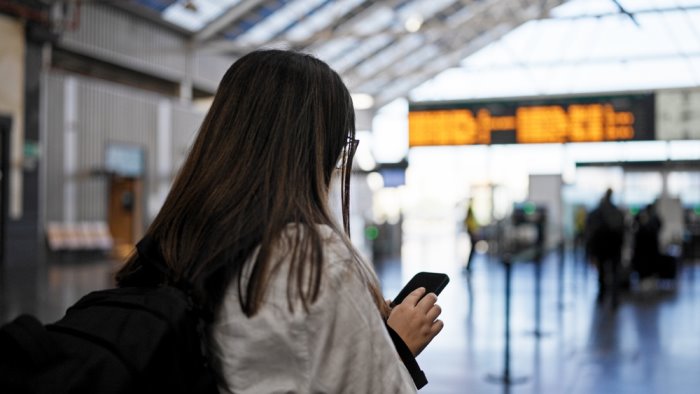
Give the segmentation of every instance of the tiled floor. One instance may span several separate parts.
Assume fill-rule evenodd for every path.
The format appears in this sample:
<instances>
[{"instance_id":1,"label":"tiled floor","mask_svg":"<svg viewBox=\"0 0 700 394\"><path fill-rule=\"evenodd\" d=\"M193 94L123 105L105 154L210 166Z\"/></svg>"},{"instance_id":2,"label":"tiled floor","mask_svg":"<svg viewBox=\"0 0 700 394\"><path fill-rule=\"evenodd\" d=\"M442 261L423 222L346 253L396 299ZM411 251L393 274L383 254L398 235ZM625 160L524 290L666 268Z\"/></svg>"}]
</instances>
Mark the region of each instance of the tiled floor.
<instances>
[{"instance_id":1,"label":"tiled floor","mask_svg":"<svg viewBox=\"0 0 700 394\"><path fill-rule=\"evenodd\" d=\"M511 378L524 380L512 385L491 382L488 377L502 377L504 370L504 267L496 258L478 254L469 276L461 271L463 237L447 234L412 236L409 232L404 239L403 259L388 259L377 267L386 295L389 299L411 275L422 270L446 272L451 276L451 282L440 297L445 329L417 359L431 382L421 393L640 393L698 393L700 389L700 292L695 278L700 274L700 265L685 264L675 287L643 291L637 290L623 296L618 309L596 303L596 273L591 266L567 252L562 264L557 253L548 254L539 267L533 262L516 262L512 269L511 326ZM0 321L6 321L22 312L36 313L45 322L59 318L65 308L88 291L109 286L115 265L108 260L94 257L86 259L68 256L60 262L47 263L44 267L5 269L0 280Z\"/></svg>"},{"instance_id":2,"label":"tiled floor","mask_svg":"<svg viewBox=\"0 0 700 394\"><path fill-rule=\"evenodd\" d=\"M518 263L513 266L511 309L511 354L510 377L526 379L522 383L509 386L489 382L488 375L502 376L504 371L504 269L499 263L482 258L475 265L470 276L455 274L450 288L439 298L444 310L445 329L419 358L431 382L424 392L432 393L495 392L533 393L696 393L700 378L697 367L700 360L700 320L696 303L700 295L692 277L699 271L697 266L686 267L676 290L658 290L625 294L617 310L596 302L595 272L587 265L569 260L565 262L563 277L559 277L557 255L551 255L543 261L540 283L540 319L537 318L536 267L534 263Z\"/></svg>"}]
</instances>

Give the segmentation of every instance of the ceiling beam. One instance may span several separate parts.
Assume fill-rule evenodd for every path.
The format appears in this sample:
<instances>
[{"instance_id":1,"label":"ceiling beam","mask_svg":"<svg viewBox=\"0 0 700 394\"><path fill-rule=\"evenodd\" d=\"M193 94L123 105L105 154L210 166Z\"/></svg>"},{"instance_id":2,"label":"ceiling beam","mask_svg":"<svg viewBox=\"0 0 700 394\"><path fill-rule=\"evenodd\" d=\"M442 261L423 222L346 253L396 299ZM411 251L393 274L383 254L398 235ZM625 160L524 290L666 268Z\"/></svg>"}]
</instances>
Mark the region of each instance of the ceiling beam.
<instances>
[{"instance_id":1,"label":"ceiling beam","mask_svg":"<svg viewBox=\"0 0 700 394\"><path fill-rule=\"evenodd\" d=\"M343 31L343 28L347 28L348 24L353 20L357 18L377 3L371 0L363 0L352 8L341 15L339 15L328 23L324 28L320 29L312 35L306 44L304 44L299 48L306 48L321 41L331 38Z\"/></svg>"},{"instance_id":2,"label":"ceiling beam","mask_svg":"<svg viewBox=\"0 0 700 394\"><path fill-rule=\"evenodd\" d=\"M460 9L466 16L461 17L457 14L453 14L452 18L445 21L441 21L440 25L431 29L426 27L421 29L415 34L423 39L422 47L433 45L437 45L442 41L444 37L459 37L460 41L468 41L475 31L481 31L490 27L488 23L484 18L485 13L493 7L502 7L503 3L508 3L503 0L487 0L479 2L473 1ZM409 59L414 49L409 48L395 54L396 62L389 62L376 70L370 75L363 75L361 71L362 70L361 63L357 65L352 71L343 75L345 82L349 85L351 89L359 87L369 80L374 79L382 74L387 72L403 62L402 60ZM383 51L379 51L372 54L372 56L364 59L363 63L371 62L374 59L387 55Z\"/></svg>"},{"instance_id":3,"label":"ceiling beam","mask_svg":"<svg viewBox=\"0 0 700 394\"><path fill-rule=\"evenodd\" d=\"M374 86L374 90L377 94L375 98L375 106L380 107L400 97L406 96L410 91L445 70L458 65L465 58L503 36L522 23L533 18L532 9L528 8L522 13L519 21L512 18L499 21L498 16L492 14L490 18L485 18L486 14L479 15L479 21L484 25L496 26L496 29L490 29L483 33L465 40L457 34L453 35L447 44L449 50L444 55L437 59L429 59L425 62L419 63L407 70L402 70L402 76L390 70L386 71L383 79L388 82ZM543 13L547 13L553 8L568 0L545 0L545 6L536 12L541 17ZM372 84L372 80L368 79L365 84L368 85ZM400 83L401 79L407 79L406 83ZM504 16L502 12L500 17ZM463 22L460 26L464 26Z\"/></svg>"},{"instance_id":4,"label":"ceiling beam","mask_svg":"<svg viewBox=\"0 0 700 394\"><path fill-rule=\"evenodd\" d=\"M656 8L646 8L628 12L634 16L648 14L668 13L677 12L688 12L700 10L700 5L689 5L683 6L678 5L674 6L660 6ZM596 19L610 17L618 17L622 14L618 11L611 12L605 12L593 14L559 16L551 19L560 20L592 19Z\"/></svg>"},{"instance_id":5,"label":"ceiling beam","mask_svg":"<svg viewBox=\"0 0 700 394\"><path fill-rule=\"evenodd\" d=\"M346 71L351 70L368 60L385 51L390 50L394 47L401 41L413 39L428 34L440 34L440 32L447 34L453 33L443 29L443 22L437 17L447 10L458 5L465 6L457 0L455 0L449 3L444 4L442 8L436 11L425 20L422 25L420 31L412 33L408 31L402 26L395 27L396 30L392 30L388 33L392 34L393 40L385 45L370 52L352 62L336 68L336 71L342 74L346 74Z\"/></svg>"},{"instance_id":6,"label":"ceiling beam","mask_svg":"<svg viewBox=\"0 0 700 394\"><path fill-rule=\"evenodd\" d=\"M415 66L406 74L399 78L395 78L389 77L388 81L400 81L399 83L391 82L379 85L375 89L375 105L380 107L400 97L404 97L413 89L442 72L448 69L456 66L465 58L483 48L506 34L518 25L513 23L499 31L492 30L479 37L480 39L474 40L468 45L458 49L450 53L445 53L437 59ZM404 79L409 82L400 85L400 83Z\"/></svg>"},{"instance_id":7,"label":"ceiling beam","mask_svg":"<svg viewBox=\"0 0 700 394\"><path fill-rule=\"evenodd\" d=\"M404 31L394 31L366 34L361 34L350 32L333 32L326 30L318 32L308 39L302 40L272 40L260 45L272 47L285 47L293 49L302 49L311 47L312 45L320 42L338 38L354 38L360 40L365 40L380 35L390 35L399 38L410 34ZM232 40L222 39L209 41L199 50L209 53L234 54L242 54L247 53L259 47L243 44L239 44Z\"/></svg>"},{"instance_id":8,"label":"ceiling beam","mask_svg":"<svg viewBox=\"0 0 700 394\"><path fill-rule=\"evenodd\" d=\"M193 36L193 41L201 43L208 40L230 26L244 15L263 3L266 0L244 0L230 8L212 22L210 22Z\"/></svg>"},{"instance_id":9,"label":"ceiling beam","mask_svg":"<svg viewBox=\"0 0 700 394\"><path fill-rule=\"evenodd\" d=\"M378 33L366 34L356 34L346 27L355 20L361 21L357 17L373 7L382 6L383 3L370 0L365 0L360 3L335 19L329 21L325 27L316 32L308 38L303 40L290 40L280 39L279 35L271 40L264 43L252 45L239 43L233 40L223 39L210 40L203 46L198 49L208 53L213 53L237 55L244 54L256 49L261 45L268 47L286 48L300 50L307 50L315 44L326 42L336 38L349 37L360 39L369 39Z\"/></svg>"}]
</instances>

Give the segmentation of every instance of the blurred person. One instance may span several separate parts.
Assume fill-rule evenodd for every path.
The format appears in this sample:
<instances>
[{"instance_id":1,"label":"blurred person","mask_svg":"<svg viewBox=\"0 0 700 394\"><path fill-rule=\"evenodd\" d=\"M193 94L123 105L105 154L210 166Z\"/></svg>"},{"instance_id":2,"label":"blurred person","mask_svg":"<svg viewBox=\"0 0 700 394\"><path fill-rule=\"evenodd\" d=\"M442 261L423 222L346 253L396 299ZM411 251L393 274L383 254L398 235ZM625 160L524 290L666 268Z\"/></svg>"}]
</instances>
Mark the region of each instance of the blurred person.
<instances>
[{"instance_id":1,"label":"blurred person","mask_svg":"<svg viewBox=\"0 0 700 394\"><path fill-rule=\"evenodd\" d=\"M468 256L466 264L464 268L467 272L471 271L471 264L475 253L476 245L478 240L477 236L479 225L474 213L473 204L473 199L470 198L468 202L466 216L465 214L464 224L470 243L470 247Z\"/></svg>"},{"instance_id":2,"label":"blurred person","mask_svg":"<svg viewBox=\"0 0 700 394\"><path fill-rule=\"evenodd\" d=\"M634 242L632 260L632 264L639 277L642 282L646 279L658 273L660 260L659 236L662 225L661 220L656 212L655 204L649 204L642 210L638 214L635 218L634 227Z\"/></svg>"},{"instance_id":3,"label":"blurred person","mask_svg":"<svg viewBox=\"0 0 700 394\"><path fill-rule=\"evenodd\" d=\"M586 209L583 205L579 205L575 210L574 217L574 251L577 256L581 256L581 251L586 249L585 248L586 229L587 213Z\"/></svg>"},{"instance_id":4,"label":"blurred person","mask_svg":"<svg viewBox=\"0 0 700 394\"><path fill-rule=\"evenodd\" d=\"M376 274L349 241L349 184L353 155L356 148L354 111L350 95L337 73L312 56L288 51L269 50L254 52L239 59L226 72L190 152L160 212L147 231L146 238L169 268L166 272L151 272L133 256L116 276L121 286L158 279L170 284L191 283L190 293L208 322L206 330L210 360L220 379L220 391L234 393L300 392L357 393L414 392L420 383L411 367L417 367L414 359L443 328L436 296L420 287L392 310L383 298ZM343 227L333 219L329 205L329 189L336 174L340 177Z\"/></svg>"},{"instance_id":5,"label":"blurred person","mask_svg":"<svg viewBox=\"0 0 700 394\"><path fill-rule=\"evenodd\" d=\"M621 260L621 255L624 237L624 215L612 202L613 189L607 189L599 204L588 216L586 226L589 256L594 260L598 271L598 283L599 287L598 300L602 302L609 292L612 297L613 307L618 304L619 276Z\"/></svg>"}]
</instances>

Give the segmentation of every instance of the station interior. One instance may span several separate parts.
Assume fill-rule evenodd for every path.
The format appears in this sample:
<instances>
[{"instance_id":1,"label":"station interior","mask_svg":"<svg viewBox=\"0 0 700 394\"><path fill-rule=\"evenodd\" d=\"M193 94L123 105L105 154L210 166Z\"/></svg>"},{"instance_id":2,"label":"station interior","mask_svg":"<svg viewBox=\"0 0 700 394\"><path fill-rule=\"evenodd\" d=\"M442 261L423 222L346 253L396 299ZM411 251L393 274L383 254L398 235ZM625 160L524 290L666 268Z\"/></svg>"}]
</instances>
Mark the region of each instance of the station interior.
<instances>
[{"instance_id":1,"label":"station interior","mask_svg":"<svg viewBox=\"0 0 700 394\"><path fill-rule=\"evenodd\" d=\"M416 272L446 272L451 280L438 299L445 328L417 359L429 381L423 393L697 393L700 381L700 249L700 0L0 0L0 325L28 312L47 324L61 318L68 307L90 291L114 287L114 276L159 210L199 128L226 69L242 55L261 48L284 48L312 54L336 69L353 96L359 144L352 169L350 219L351 241L376 270L385 298L391 299ZM624 238L614 300L599 297L598 270L587 247L587 219L609 189L613 204L624 214ZM658 247L646 273L639 270L641 234L651 208L660 224L654 235ZM337 188L331 190L331 201L341 202Z\"/></svg>"}]
</instances>

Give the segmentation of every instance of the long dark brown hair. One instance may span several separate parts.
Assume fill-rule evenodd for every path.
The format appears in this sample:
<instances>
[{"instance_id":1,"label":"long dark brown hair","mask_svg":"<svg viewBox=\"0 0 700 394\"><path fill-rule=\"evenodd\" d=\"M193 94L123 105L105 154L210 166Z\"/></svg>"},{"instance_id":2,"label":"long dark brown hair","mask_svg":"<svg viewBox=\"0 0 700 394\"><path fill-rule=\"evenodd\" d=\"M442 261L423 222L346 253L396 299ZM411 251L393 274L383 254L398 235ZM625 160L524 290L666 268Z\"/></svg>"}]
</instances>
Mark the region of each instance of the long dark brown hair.
<instances>
[{"instance_id":1,"label":"long dark brown hair","mask_svg":"<svg viewBox=\"0 0 700 394\"><path fill-rule=\"evenodd\" d=\"M356 253L349 241L349 183L355 134L354 111L350 95L339 76L326 64L310 55L278 50L265 50L251 53L237 60L225 74L190 152L161 209L145 235L157 245L158 251L167 268L163 283L172 284L188 283L195 300L203 310L213 317L231 280L238 280L241 308L249 316L254 315L261 306L270 277L281 262L273 258L273 246L279 243L286 226L291 223L304 226L288 243L291 252L285 260L290 264L287 291L290 309L294 299L300 299L305 309L318 298L323 268L322 237L316 225L329 225L345 244L353 257L350 262L364 280L382 315L387 313L374 274ZM328 196L332 178L339 160L341 165L342 209L344 231L337 225L329 209ZM131 285L143 266L135 254L117 274L117 283L121 286ZM242 280L244 263L255 257L246 285Z\"/></svg>"}]
</instances>

